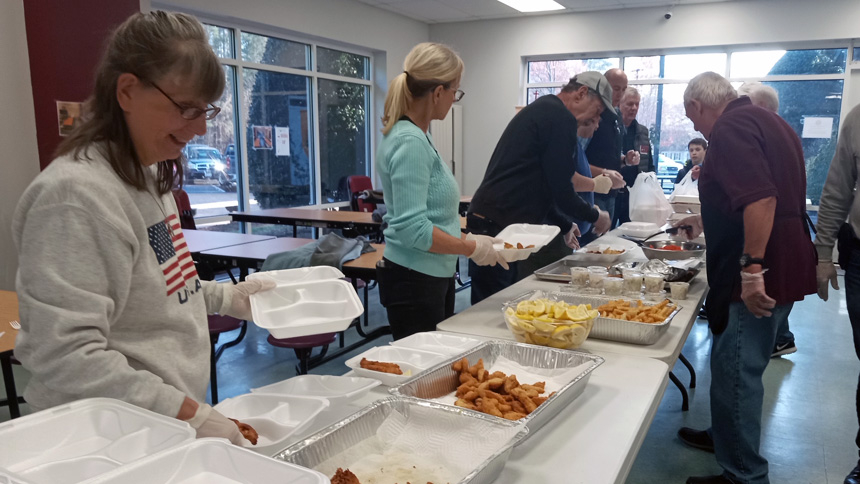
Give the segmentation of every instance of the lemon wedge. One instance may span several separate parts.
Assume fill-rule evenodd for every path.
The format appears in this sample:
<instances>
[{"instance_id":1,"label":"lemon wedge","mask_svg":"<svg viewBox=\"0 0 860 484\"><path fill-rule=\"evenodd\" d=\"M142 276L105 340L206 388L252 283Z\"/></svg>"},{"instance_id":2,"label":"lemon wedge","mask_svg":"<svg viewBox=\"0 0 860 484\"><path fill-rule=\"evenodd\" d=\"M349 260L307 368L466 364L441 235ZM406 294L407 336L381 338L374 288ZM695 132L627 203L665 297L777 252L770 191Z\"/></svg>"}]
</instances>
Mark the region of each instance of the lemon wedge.
<instances>
[{"instance_id":1,"label":"lemon wedge","mask_svg":"<svg viewBox=\"0 0 860 484\"><path fill-rule=\"evenodd\" d=\"M585 320L589 318L587 311L583 305L574 307L568 308L566 312L567 318L571 320L576 322Z\"/></svg>"},{"instance_id":2,"label":"lemon wedge","mask_svg":"<svg viewBox=\"0 0 860 484\"><path fill-rule=\"evenodd\" d=\"M516 308L516 312L520 314L530 314L531 305L531 301L522 301L518 303Z\"/></svg>"},{"instance_id":3,"label":"lemon wedge","mask_svg":"<svg viewBox=\"0 0 860 484\"><path fill-rule=\"evenodd\" d=\"M595 310L588 310L587 312L589 320L590 319L594 319L598 317L599 317L599 311Z\"/></svg>"},{"instance_id":4,"label":"lemon wedge","mask_svg":"<svg viewBox=\"0 0 860 484\"><path fill-rule=\"evenodd\" d=\"M553 311L553 315L555 319L562 319L565 313L566 309L566 307L562 304L564 303L560 303L555 305Z\"/></svg>"},{"instance_id":5,"label":"lemon wedge","mask_svg":"<svg viewBox=\"0 0 860 484\"><path fill-rule=\"evenodd\" d=\"M545 303L541 300L536 300L538 301L534 301L531 307L533 315L538 316L544 314L546 311L546 307Z\"/></svg>"},{"instance_id":6,"label":"lemon wedge","mask_svg":"<svg viewBox=\"0 0 860 484\"><path fill-rule=\"evenodd\" d=\"M552 338L548 343L549 346L555 348L562 349L566 349L571 344L568 340L564 339L556 339Z\"/></svg>"},{"instance_id":7,"label":"lemon wedge","mask_svg":"<svg viewBox=\"0 0 860 484\"><path fill-rule=\"evenodd\" d=\"M536 330L534 325L528 322L524 321L520 321L519 323L519 327L526 331L530 333L532 333Z\"/></svg>"},{"instance_id":8,"label":"lemon wedge","mask_svg":"<svg viewBox=\"0 0 860 484\"><path fill-rule=\"evenodd\" d=\"M543 317L539 317L534 320L533 324L536 330L542 333L547 333L552 334L555 328L555 325L551 324L551 319L549 322L542 320Z\"/></svg>"},{"instance_id":9,"label":"lemon wedge","mask_svg":"<svg viewBox=\"0 0 860 484\"><path fill-rule=\"evenodd\" d=\"M522 320L526 320L530 321L534 319L534 316L533 316L529 314L525 314L517 313L516 316L517 317Z\"/></svg>"},{"instance_id":10,"label":"lemon wedge","mask_svg":"<svg viewBox=\"0 0 860 484\"><path fill-rule=\"evenodd\" d=\"M545 346L549 344L550 340L551 339L547 336L543 336L536 334L530 334L531 339L534 345L535 344Z\"/></svg>"},{"instance_id":11,"label":"lemon wedge","mask_svg":"<svg viewBox=\"0 0 860 484\"><path fill-rule=\"evenodd\" d=\"M566 335L571 333L572 331L571 327L567 325L562 325L557 327L556 327L552 334L552 339L557 339L564 338Z\"/></svg>"},{"instance_id":12,"label":"lemon wedge","mask_svg":"<svg viewBox=\"0 0 860 484\"><path fill-rule=\"evenodd\" d=\"M586 339L588 334L588 330L582 325L577 324L571 326L570 340L572 345L578 346L582 344Z\"/></svg>"}]
</instances>

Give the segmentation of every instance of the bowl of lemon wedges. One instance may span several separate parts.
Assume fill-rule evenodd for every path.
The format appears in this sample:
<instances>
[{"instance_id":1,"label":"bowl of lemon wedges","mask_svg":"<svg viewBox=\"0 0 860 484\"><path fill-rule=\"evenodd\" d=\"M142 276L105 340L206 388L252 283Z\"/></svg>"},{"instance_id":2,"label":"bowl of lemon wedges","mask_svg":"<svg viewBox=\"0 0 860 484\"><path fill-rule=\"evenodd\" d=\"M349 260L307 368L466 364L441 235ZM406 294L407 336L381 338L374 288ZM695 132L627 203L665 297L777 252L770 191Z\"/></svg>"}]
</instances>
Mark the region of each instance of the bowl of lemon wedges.
<instances>
[{"instance_id":1,"label":"bowl of lemon wedges","mask_svg":"<svg viewBox=\"0 0 860 484\"><path fill-rule=\"evenodd\" d=\"M544 298L508 303L503 309L506 324L517 341L537 345L563 349L574 349L579 347L587 338L599 313L588 304L569 304L563 301L554 301Z\"/></svg>"}]
</instances>

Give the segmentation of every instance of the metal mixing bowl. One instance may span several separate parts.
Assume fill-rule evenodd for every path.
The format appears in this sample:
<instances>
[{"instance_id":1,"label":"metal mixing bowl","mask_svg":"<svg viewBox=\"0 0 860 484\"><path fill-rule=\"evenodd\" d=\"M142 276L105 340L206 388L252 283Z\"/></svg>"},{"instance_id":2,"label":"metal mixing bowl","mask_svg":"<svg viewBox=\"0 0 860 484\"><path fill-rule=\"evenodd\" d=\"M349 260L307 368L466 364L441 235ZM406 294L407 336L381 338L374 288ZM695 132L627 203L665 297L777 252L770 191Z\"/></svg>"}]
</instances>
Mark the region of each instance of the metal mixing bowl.
<instances>
[{"instance_id":1,"label":"metal mixing bowl","mask_svg":"<svg viewBox=\"0 0 860 484\"><path fill-rule=\"evenodd\" d=\"M642 249L645 256L649 259L678 260L686 259L694 257L701 257L705 251L705 245L700 243L684 241L660 240L655 241L647 241L643 244ZM682 247L682 250L666 250L662 248L667 245L676 245Z\"/></svg>"}]
</instances>

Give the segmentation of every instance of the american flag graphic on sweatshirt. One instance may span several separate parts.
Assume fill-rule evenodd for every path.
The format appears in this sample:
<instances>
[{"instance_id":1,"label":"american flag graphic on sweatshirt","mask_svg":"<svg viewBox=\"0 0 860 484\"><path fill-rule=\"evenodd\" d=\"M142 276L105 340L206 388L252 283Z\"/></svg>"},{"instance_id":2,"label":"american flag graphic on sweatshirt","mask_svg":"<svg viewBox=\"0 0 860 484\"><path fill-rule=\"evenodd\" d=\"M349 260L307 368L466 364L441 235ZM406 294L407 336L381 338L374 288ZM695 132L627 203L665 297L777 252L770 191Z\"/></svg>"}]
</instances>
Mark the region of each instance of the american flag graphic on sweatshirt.
<instances>
[{"instance_id":1,"label":"american flag graphic on sweatshirt","mask_svg":"<svg viewBox=\"0 0 860 484\"><path fill-rule=\"evenodd\" d=\"M185 286L186 282L197 277L196 269L180 226L178 218L175 214L171 214L163 221L148 227L149 242L157 257L158 262L164 274L167 296L171 295Z\"/></svg>"}]
</instances>

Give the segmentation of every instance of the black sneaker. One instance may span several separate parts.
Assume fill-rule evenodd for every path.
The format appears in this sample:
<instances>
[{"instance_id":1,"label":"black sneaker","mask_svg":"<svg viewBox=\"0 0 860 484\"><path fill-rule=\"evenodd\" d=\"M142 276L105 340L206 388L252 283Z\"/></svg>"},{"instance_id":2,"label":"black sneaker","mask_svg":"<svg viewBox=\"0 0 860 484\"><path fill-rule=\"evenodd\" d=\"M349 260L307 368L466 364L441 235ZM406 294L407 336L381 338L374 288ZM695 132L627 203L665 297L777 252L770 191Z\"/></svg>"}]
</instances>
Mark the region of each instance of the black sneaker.
<instances>
[{"instance_id":1,"label":"black sneaker","mask_svg":"<svg viewBox=\"0 0 860 484\"><path fill-rule=\"evenodd\" d=\"M698 314L698 318L705 320L709 319L708 318L707 313L705 307L701 308Z\"/></svg>"},{"instance_id":2,"label":"black sneaker","mask_svg":"<svg viewBox=\"0 0 860 484\"><path fill-rule=\"evenodd\" d=\"M843 484L860 484L860 461L858 464L846 477Z\"/></svg>"},{"instance_id":3,"label":"black sneaker","mask_svg":"<svg viewBox=\"0 0 860 484\"><path fill-rule=\"evenodd\" d=\"M797 348L794 341L790 341L792 342L781 344L776 344L770 357L773 358L794 353L797 351Z\"/></svg>"},{"instance_id":4,"label":"black sneaker","mask_svg":"<svg viewBox=\"0 0 860 484\"><path fill-rule=\"evenodd\" d=\"M704 430L701 431L686 427L682 427L678 432L678 436L683 443L687 445L710 453L714 453L714 445L712 437Z\"/></svg>"}]
</instances>

